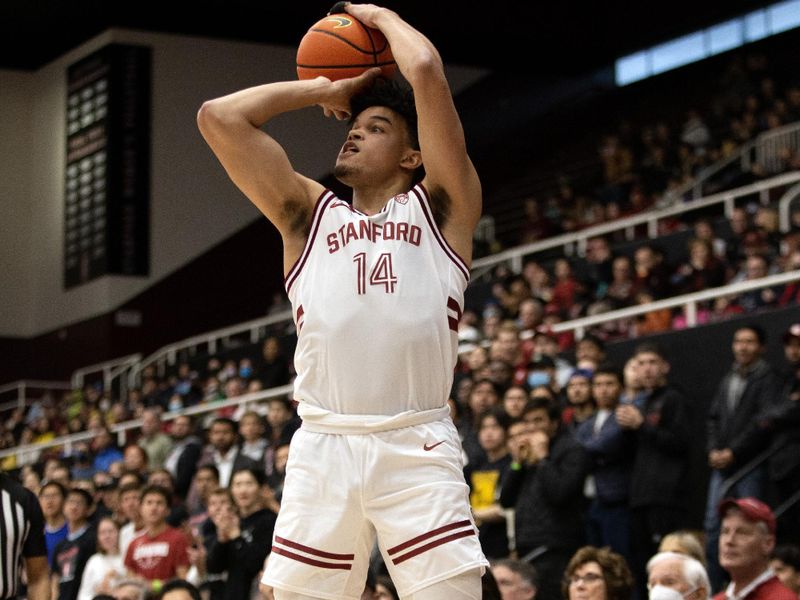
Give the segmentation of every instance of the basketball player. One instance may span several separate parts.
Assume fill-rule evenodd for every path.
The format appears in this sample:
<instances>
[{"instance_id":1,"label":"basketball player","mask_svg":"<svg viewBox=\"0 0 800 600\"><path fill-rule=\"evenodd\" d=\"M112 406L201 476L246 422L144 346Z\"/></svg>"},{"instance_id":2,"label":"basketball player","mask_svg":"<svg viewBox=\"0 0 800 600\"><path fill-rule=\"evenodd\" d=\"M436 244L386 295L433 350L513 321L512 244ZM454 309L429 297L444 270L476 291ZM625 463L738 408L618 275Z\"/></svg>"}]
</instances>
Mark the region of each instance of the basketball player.
<instances>
[{"instance_id":1,"label":"basketball player","mask_svg":"<svg viewBox=\"0 0 800 600\"><path fill-rule=\"evenodd\" d=\"M430 41L389 9L346 3L346 12L386 35L399 68L414 92L405 95L370 71L358 77L332 82L325 78L265 84L204 103L198 116L200 130L233 181L278 229L283 239L285 281L298 333L295 394L303 424L292 440L282 503L263 583L274 588L276 599L360 599L375 537L402 598L417 600L479 599L484 560L470 513L458 435L447 413L457 351L457 325L469 276L473 232L481 211L481 186L466 150L463 130L450 93L439 54ZM334 176L354 189L352 207L312 180L294 171L283 148L260 127L278 114L320 104L326 116L350 120L351 127L335 163ZM425 177L415 186L415 175L424 163Z\"/></svg>"}]
</instances>

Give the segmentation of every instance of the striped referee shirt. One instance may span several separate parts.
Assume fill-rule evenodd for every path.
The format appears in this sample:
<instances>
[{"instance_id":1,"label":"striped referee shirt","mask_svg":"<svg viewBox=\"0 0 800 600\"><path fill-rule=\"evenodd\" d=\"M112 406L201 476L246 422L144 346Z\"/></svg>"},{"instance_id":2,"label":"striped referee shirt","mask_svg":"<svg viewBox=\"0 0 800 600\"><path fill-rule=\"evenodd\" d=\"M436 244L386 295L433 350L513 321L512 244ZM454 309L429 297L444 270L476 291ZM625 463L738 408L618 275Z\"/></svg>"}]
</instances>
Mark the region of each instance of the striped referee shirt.
<instances>
[{"instance_id":1,"label":"striped referee shirt","mask_svg":"<svg viewBox=\"0 0 800 600\"><path fill-rule=\"evenodd\" d=\"M18 593L19 575L23 557L28 558L47 555L44 536L44 520L38 500L35 495L4 473L0 472L0 600L8 600L16 597Z\"/></svg>"}]
</instances>

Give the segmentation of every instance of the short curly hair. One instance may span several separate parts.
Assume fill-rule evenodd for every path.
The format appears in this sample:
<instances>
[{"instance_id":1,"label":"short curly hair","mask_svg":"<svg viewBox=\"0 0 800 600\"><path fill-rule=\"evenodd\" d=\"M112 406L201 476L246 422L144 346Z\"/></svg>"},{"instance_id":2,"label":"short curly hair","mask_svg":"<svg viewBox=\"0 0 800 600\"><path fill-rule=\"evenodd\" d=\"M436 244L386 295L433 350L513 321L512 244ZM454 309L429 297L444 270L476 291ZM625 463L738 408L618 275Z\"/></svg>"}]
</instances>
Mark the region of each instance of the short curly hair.
<instances>
[{"instance_id":1,"label":"short curly hair","mask_svg":"<svg viewBox=\"0 0 800 600\"><path fill-rule=\"evenodd\" d=\"M570 577L582 566L591 562L595 562L600 565L605 583L608 600L629 600L633 587L633 576L624 558L607 547L599 548L592 546L584 546L575 553L568 564L562 584L562 593L565 599L569 598Z\"/></svg>"},{"instance_id":2,"label":"short curly hair","mask_svg":"<svg viewBox=\"0 0 800 600\"><path fill-rule=\"evenodd\" d=\"M388 108L400 115L404 120L407 126L410 144L415 150L419 150L419 143L417 127L417 115L413 91L408 87L394 80L378 77L372 84L355 94L350 100L351 114L350 123L352 123L361 112L370 107L379 106Z\"/></svg>"}]
</instances>

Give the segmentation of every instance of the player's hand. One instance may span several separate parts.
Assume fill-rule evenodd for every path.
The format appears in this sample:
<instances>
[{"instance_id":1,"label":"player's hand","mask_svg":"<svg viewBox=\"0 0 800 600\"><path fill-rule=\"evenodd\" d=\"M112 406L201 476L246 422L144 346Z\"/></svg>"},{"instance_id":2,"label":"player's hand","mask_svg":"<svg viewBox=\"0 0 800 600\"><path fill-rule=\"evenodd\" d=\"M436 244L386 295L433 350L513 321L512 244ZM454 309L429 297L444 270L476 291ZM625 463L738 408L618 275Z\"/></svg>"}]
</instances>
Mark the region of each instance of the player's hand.
<instances>
[{"instance_id":1,"label":"player's hand","mask_svg":"<svg viewBox=\"0 0 800 600\"><path fill-rule=\"evenodd\" d=\"M318 77L317 79L329 84L322 102L317 103L321 106L326 117L334 117L338 120L346 120L350 118L351 114L350 100L354 94L370 84L381 72L380 68L374 67L366 71L357 77L338 80L333 82L324 77Z\"/></svg>"},{"instance_id":2,"label":"player's hand","mask_svg":"<svg viewBox=\"0 0 800 600\"><path fill-rule=\"evenodd\" d=\"M378 28L377 22L377 18L380 13L389 10L382 7L377 6L373 4L355 4L347 2L344 7L347 13L351 15L368 27L374 28Z\"/></svg>"}]
</instances>

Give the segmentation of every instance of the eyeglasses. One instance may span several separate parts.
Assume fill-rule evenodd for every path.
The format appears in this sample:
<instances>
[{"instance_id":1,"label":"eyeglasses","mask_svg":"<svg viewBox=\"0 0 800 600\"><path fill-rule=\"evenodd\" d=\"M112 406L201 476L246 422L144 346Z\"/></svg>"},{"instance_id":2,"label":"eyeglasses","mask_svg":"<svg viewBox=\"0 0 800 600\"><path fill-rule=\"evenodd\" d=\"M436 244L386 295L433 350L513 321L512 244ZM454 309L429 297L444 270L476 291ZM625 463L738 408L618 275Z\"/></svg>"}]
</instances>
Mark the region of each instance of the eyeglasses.
<instances>
[{"instance_id":1,"label":"eyeglasses","mask_svg":"<svg viewBox=\"0 0 800 600\"><path fill-rule=\"evenodd\" d=\"M586 584L590 584L598 581L603 579L603 576L600 574L590 572L583 575L573 575L569 577L567 581L570 585L574 585L582 582Z\"/></svg>"}]
</instances>

